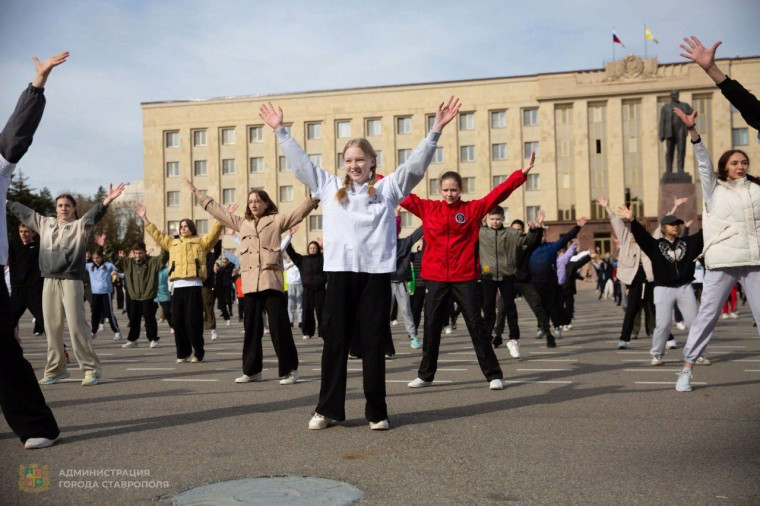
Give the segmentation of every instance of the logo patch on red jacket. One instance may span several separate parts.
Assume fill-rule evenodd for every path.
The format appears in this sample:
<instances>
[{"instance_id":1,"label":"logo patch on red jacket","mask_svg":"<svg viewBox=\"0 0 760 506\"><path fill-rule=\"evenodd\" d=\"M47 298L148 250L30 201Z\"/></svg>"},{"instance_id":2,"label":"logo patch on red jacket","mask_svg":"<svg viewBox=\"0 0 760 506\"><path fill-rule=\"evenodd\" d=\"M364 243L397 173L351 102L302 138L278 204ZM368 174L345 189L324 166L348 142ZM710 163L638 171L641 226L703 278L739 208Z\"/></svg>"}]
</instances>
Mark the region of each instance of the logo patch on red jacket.
<instances>
[{"instance_id":1,"label":"logo patch on red jacket","mask_svg":"<svg viewBox=\"0 0 760 506\"><path fill-rule=\"evenodd\" d=\"M466 218L464 214L460 212L455 215L455 221L460 224L464 224L466 220Z\"/></svg>"}]
</instances>

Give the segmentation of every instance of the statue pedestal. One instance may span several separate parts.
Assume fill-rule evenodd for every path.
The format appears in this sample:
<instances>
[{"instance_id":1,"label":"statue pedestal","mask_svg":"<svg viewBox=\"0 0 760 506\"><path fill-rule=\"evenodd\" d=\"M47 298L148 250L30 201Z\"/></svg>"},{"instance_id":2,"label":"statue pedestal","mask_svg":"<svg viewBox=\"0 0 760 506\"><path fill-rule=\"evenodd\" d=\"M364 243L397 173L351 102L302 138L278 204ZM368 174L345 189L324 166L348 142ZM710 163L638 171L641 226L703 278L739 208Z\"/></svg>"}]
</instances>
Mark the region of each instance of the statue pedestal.
<instances>
[{"instance_id":1,"label":"statue pedestal","mask_svg":"<svg viewBox=\"0 0 760 506\"><path fill-rule=\"evenodd\" d=\"M687 196L689 200L678 208L676 215L685 222L691 220L696 220L698 214L696 194L696 187L691 178L690 174L684 173L665 173L662 178L659 186L658 213L658 220L671 211L676 197L682 198Z\"/></svg>"}]
</instances>

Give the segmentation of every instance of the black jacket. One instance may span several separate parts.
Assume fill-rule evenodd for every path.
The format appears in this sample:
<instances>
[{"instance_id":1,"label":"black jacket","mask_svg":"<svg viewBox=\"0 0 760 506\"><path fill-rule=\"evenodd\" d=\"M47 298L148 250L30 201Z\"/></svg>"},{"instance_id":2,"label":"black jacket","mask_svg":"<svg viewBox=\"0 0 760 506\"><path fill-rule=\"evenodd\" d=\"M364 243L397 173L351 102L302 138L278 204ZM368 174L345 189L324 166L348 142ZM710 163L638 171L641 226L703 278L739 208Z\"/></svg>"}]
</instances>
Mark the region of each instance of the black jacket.
<instances>
[{"instance_id":1,"label":"black jacket","mask_svg":"<svg viewBox=\"0 0 760 506\"><path fill-rule=\"evenodd\" d=\"M411 264L412 246L423 237L423 227L419 227L410 235L404 238L399 238L397 242L396 257L397 255L396 271L391 274L391 281L402 282L411 281Z\"/></svg>"},{"instance_id":2,"label":"black jacket","mask_svg":"<svg viewBox=\"0 0 760 506\"><path fill-rule=\"evenodd\" d=\"M39 256L40 246L38 235L33 241L26 245L20 243L11 243L9 250L9 265L10 271L11 287L17 288L32 286L41 283L42 279L39 266Z\"/></svg>"},{"instance_id":3,"label":"black jacket","mask_svg":"<svg viewBox=\"0 0 760 506\"><path fill-rule=\"evenodd\" d=\"M644 253L648 256L652 263L654 279L654 286L678 287L691 282L694 277L695 261L703 249L703 238L702 231L690 236L677 238L672 242L665 238L655 239L635 218L631 223L631 231L634 238Z\"/></svg>"},{"instance_id":4,"label":"black jacket","mask_svg":"<svg viewBox=\"0 0 760 506\"><path fill-rule=\"evenodd\" d=\"M203 286L205 287L214 288L215 282L214 269L213 269L215 261L222 255L222 242L223 241L219 240L214 247L213 250L208 251L206 255L206 277L203 281Z\"/></svg>"},{"instance_id":5,"label":"black jacket","mask_svg":"<svg viewBox=\"0 0 760 506\"><path fill-rule=\"evenodd\" d=\"M747 124L756 129L760 130L760 101L737 81L728 78L718 85L724 95L736 109L738 109Z\"/></svg>"},{"instance_id":6,"label":"black jacket","mask_svg":"<svg viewBox=\"0 0 760 506\"><path fill-rule=\"evenodd\" d=\"M537 247L541 245L542 238L544 231L543 227L537 227L535 230L536 237L534 242L526 244L518 250L516 260L516 274L515 279L519 282L529 282L531 279L529 264L530 257Z\"/></svg>"},{"instance_id":7,"label":"black jacket","mask_svg":"<svg viewBox=\"0 0 760 506\"><path fill-rule=\"evenodd\" d=\"M323 267L324 261L324 257L321 252L311 255L300 255L294 250L291 244L288 244L286 251L291 260L298 268L301 275L301 281L304 288L315 289L324 289L327 282L327 277Z\"/></svg>"}]
</instances>

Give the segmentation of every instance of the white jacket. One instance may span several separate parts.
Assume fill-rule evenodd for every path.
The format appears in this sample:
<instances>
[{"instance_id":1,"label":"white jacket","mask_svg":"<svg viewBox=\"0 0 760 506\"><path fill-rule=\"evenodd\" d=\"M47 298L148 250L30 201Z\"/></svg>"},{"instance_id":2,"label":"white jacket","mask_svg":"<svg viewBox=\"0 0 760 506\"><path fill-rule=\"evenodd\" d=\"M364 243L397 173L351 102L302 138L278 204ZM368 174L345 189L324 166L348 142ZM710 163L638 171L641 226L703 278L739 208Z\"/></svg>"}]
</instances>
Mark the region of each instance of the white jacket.
<instances>
[{"instance_id":1,"label":"white jacket","mask_svg":"<svg viewBox=\"0 0 760 506\"><path fill-rule=\"evenodd\" d=\"M368 184L348 186L348 203L337 202L335 195L343 185L343 179L316 166L284 128L276 131L280 146L289 163L293 167L296 178L310 189L314 198L320 199L323 211L324 272L337 272L391 273L396 271L396 221L394 211L398 205L424 177L425 171L432 160L440 134L432 131L420 143L405 163L394 172L374 184L375 196L368 195Z\"/></svg>"},{"instance_id":2,"label":"white jacket","mask_svg":"<svg viewBox=\"0 0 760 506\"><path fill-rule=\"evenodd\" d=\"M704 237L704 248L702 253L707 269L754 265L760 265L760 185L752 183L746 178L733 181L722 181L717 178L710 157L702 141L694 145L702 187L704 202L702 222Z\"/></svg>"}]
</instances>

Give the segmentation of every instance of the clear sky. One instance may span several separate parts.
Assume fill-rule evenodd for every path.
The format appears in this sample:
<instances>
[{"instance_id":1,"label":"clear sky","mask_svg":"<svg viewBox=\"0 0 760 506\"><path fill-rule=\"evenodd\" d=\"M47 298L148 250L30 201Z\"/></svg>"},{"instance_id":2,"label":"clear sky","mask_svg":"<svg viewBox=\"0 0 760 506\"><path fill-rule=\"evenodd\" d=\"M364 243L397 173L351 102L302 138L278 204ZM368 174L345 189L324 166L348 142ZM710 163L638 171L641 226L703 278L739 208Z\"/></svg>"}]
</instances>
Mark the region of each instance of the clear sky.
<instances>
[{"instance_id":1,"label":"clear sky","mask_svg":"<svg viewBox=\"0 0 760 506\"><path fill-rule=\"evenodd\" d=\"M10 113L21 90L34 77L33 55L42 59L67 49L72 53L68 62L53 71L47 87L48 106L33 145L19 166L34 188L49 187L55 195L66 190L92 194L100 185L143 178L141 102L246 95L503 76L598 68L612 58L612 27L627 47L616 46L616 57L644 53L644 25L648 25L660 44L648 43L648 54L663 63L681 62L679 43L684 35L696 34L705 44L723 40L718 57L760 56L760 0L618 1L601 0L469 1L384 1L368 3L353 1L157 1L69 1L1 0L0 7L0 114L3 122Z\"/></svg>"}]
</instances>

